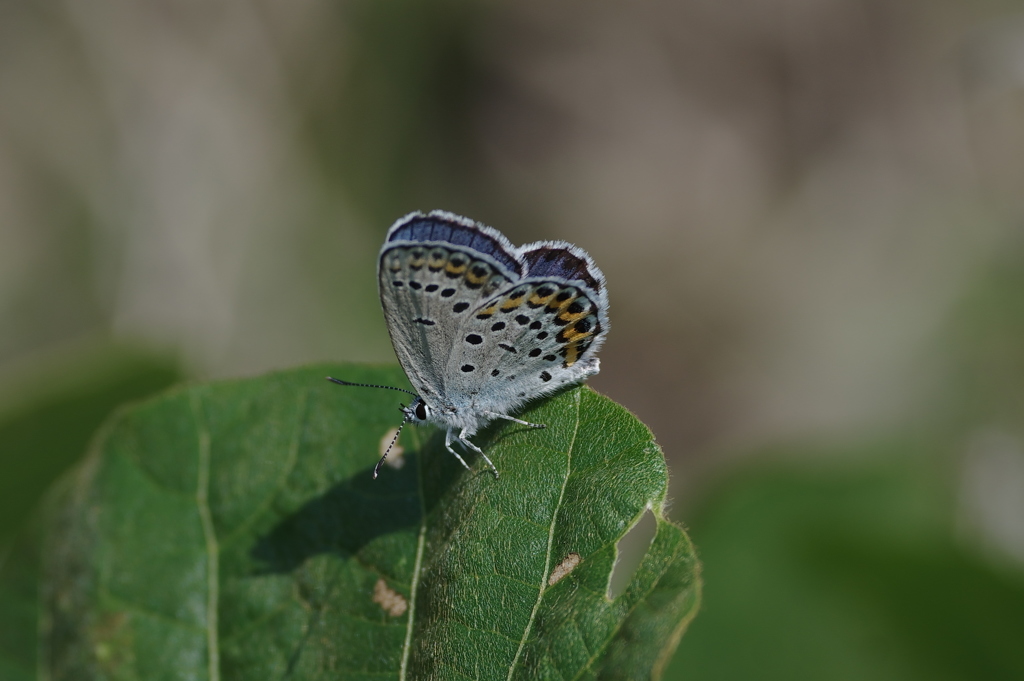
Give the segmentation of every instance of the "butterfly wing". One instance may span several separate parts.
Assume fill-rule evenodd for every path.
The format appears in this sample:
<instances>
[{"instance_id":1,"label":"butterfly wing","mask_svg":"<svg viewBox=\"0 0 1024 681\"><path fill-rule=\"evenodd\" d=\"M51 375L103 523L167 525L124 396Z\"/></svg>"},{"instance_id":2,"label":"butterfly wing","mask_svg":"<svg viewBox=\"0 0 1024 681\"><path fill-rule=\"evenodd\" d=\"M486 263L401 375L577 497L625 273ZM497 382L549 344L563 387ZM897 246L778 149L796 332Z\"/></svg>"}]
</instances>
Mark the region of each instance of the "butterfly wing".
<instances>
[{"instance_id":1,"label":"butterfly wing","mask_svg":"<svg viewBox=\"0 0 1024 681\"><path fill-rule=\"evenodd\" d=\"M583 250L564 242L541 242L525 246L519 251L527 270L524 277L497 292L474 309L460 328L446 369L451 394L465 395L474 409L509 414L531 398L550 393L567 384L578 382L599 371L599 362L595 356L608 331L607 296L604 276Z\"/></svg>"},{"instance_id":2,"label":"butterfly wing","mask_svg":"<svg viewBox=\"0 0 1024 681\"><path fill-rule=\"evenodd\" d=\"M461 372L456 364L453 386L452 358L464 342L464 327L482 302L521 278L526 266L516 249L497 231L473 221L440 211L427 214L414 213L399 220L390 229L378 260L379 291L387 325L396 354L411 383L420 395L439 408L451 407L453 400L461 407Z\"/></svg>"}]
</instances>

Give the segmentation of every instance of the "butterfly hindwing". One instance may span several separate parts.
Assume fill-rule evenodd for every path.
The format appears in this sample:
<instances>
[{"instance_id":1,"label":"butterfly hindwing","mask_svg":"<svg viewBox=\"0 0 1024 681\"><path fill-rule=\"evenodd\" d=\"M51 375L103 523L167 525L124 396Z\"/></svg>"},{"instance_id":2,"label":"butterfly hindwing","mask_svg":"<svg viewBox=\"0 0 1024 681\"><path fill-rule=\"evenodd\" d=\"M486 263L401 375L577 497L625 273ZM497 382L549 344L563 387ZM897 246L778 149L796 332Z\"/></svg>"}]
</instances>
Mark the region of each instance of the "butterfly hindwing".
<instances>
[{"instance_id":1,"label":"butterfly hindwing","mask_svg":"<svg viewBox=\"0 0 1024 681\"><path fill-rule=\"evenodd\" d=\"M547 278L561 287L548 304L550 310L557 304L556 313L551 319L551 324L558 329L556 339L564 353L566 367L581 365L581 373L574 380L580 380L597 371L597 361L595 357L609 330L607 289L605 277L587 253L574 245L565 242L547 241L522 246L521 254L527 266L526 279Z\"/></svg>"},{"instance_id":2,"label":"butterfly hindwing","mask_svg":"<svg viewBox=\"0 0 1024 681\"><path fill-rule=\"evenodd\" d=\"M526 278L507 287L475 309L462 329L463 337L455 339L456 346L445 373L452 378L452 393L467 395L476 408L502 413L513 411L526 400L552 392L567 384L577 382L597 372L599 364L593 356L607 333L607 306L603 275L579 249L567 243L548 243L528 246L525 259L529 266L531 253L538 254Z\"/></svg>"},{"instance_id":3,"label":"butterfly hindwing","mask_svg":"<svg viewBox=\"0 0 1024 681\"><path fill-rule=\"evenodd\" d=\"M552 392L561 386L581 380L594 372L595 365L587 360L589 348L602 333L597 306L589 292L578 286L556 281L530 279L499 293L475 310L456 342L446 373L452 377L451 392L465 394L477 408L503 413L512 411L528 399Z\"/></svg>"}]
</instances>

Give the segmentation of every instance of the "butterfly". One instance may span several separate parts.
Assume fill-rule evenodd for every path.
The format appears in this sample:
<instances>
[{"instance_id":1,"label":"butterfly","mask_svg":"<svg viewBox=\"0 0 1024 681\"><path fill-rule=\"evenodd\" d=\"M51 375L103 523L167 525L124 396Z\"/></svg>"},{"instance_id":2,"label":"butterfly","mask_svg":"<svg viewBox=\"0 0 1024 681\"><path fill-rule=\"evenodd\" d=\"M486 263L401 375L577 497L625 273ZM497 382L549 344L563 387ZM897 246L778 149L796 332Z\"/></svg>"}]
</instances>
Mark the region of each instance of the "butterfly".
<instances>
[{"instance_id":1,"label":"butterfly","mask_svg":"<svg viewBox=\"0 0 1024 681\"><path fill-rule=\"evenodd\" d=\"M490 422L499 418L535 428L544 428L511 415L527 402L588 378L600 370L596 354L609 331L606 279L585 251L565 241L542 241L516 247L496 229L445 211L408 214L391 225L379 255L377 271L381 303L394 351L416 393L389 386L357 384L329 377L333 383L400 390L414 396L409 406L401 408L405 423L432 423L446 429L445 446L468 470L468 464L452 445L456 442L482 456L497 479L495 464L469 438ZM390 446L373 470L374 479L388 456Z\"/></svg>"}]
</instances>

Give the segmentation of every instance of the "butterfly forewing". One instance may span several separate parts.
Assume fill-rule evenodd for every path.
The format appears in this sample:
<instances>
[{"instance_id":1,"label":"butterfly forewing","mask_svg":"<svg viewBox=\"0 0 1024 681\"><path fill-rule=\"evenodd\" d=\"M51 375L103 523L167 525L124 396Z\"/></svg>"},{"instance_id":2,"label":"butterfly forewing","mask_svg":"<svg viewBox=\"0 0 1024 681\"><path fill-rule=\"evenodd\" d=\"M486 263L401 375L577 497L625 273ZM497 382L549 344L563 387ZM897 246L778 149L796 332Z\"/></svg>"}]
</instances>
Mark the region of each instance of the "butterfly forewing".
<instances>
[{"instance_id":1,"label":"butterfly forewing","mask_svg":"<svg viewBox=\"0 0 1024 681\"><path fill-rule=\"evenodd\" d=\"M445 371L464 326L482 300L508 284L513 275L496 259L476 252L472 248L440 242L409 243L400 241L382 250L379 266L379 288L388 329L399 360L414 387L425 397L446 400L450 394L450 375Z\"/></svg>"}]
</instances>

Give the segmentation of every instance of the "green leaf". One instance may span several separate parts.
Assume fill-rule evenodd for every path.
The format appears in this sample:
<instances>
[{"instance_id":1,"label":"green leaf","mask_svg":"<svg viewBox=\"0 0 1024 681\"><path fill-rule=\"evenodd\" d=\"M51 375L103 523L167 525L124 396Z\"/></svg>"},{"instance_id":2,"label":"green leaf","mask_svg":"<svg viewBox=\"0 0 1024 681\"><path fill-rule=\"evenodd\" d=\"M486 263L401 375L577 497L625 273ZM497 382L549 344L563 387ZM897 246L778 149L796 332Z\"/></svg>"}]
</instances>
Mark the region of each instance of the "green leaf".
<instances>
[{"instance_id":1,"label":"green leaf","mask_svg":"<svg viewBox=\"0 0 1024 681\"><path fill-rule=\"evenodd\" d=\"M667 480L665 462L649 431L627 411L584 387L541 402L523 416L549 427L538 431L507 422L492 426L476 437L503 474L496 481L478 459L468 472L444 449L442 432L406 427L400 443L404 450L376 481L370 475L390 430L400 422L397 394L389 391L338 387L323 380L328 374L359 382L407 385L398 368L329 366L180 389L125 411L108 424L76 479L52 514L46 548L42 655L48 679L219 679L656 678L698 605L700 586L697 561L684 531L663 518ZM650 508L658 523L655 537L627 589L613 601L606 596L618 541Z\"/></svg>"},{"instance_id":2,"label":"green leaf","mask_svg":"<svg viewBox=\"0 0 1024 681\"><path fill-rule=\"evenodd\" d=\"M36 678L36 655L38 588L38 546L33 544L31 536L26 533L17 542L0 548L0 679L7 681L30 681Z\"/></svg>"},{"instance_id":3,"label":"green leaf","mask_svg":"<svg viewBox=\"0 0 1024 681\"><path fill-rule=\"evenodd\" d=\"M14 405L0 410L0 545L7 544L19 531L50 484L84 454L91 436L117 406L125 402L148 396L180 380L180 374L169 360L121 347L104 345L69 353L67 357L47 358L44 366L30 372L13 386L6 385L4 391L20 398Z\"/></svg>"},{"instance_id":4,"label":"green leaf","mask_svg":"<svg viewBox=\"0 0 1024 681\"><path fill-rule=\"evenodd\" d=\"M7 681L35 679L37 663L38 595L38 528L24 526L47 487L84 455L90 437L120 403L150 395L176 381L179 376L171 361L129 348L101 343L75 347L56 353L47 353L5 378L0 393L0 585L0 679Z\"/></svg>"}]
</instances>

